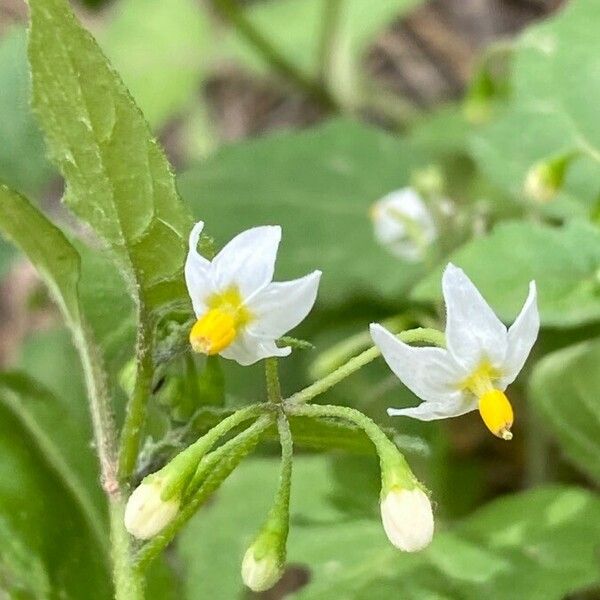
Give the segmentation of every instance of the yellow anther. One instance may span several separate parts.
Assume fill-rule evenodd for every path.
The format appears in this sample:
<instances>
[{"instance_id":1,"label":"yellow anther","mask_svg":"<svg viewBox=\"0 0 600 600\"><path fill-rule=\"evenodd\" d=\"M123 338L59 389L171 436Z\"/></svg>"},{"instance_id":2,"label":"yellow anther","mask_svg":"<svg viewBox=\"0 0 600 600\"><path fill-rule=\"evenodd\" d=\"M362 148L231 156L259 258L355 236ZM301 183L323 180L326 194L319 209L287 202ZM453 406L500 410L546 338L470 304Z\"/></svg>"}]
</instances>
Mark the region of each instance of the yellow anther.
<instances>
[{"instance_id":1,"label":"yellow anther","mask_svg":"<svg viewBox=\"0 0 600 600\"><path fill-rule=\"evenodd\" d=\"M510 430L513 424L514 416L512 406L504 393L496 389L491 389L482 394L479 398L479 412L485 424L493 434L505 440L512 440L512 434Z\"/></svg>"},{"instance_id":2,"label":"yellow anther","mask_svg":"<svg viewBox=\"0 0 600 600\"><path fill-rule=\"evenodd\" d=\"M196 321L190 332L190 342L194 351L205 354L210 355L218 354L232 343L236 336L236 324L235 313L219 309L211 309Z\"/></svg>"}]
</instances>

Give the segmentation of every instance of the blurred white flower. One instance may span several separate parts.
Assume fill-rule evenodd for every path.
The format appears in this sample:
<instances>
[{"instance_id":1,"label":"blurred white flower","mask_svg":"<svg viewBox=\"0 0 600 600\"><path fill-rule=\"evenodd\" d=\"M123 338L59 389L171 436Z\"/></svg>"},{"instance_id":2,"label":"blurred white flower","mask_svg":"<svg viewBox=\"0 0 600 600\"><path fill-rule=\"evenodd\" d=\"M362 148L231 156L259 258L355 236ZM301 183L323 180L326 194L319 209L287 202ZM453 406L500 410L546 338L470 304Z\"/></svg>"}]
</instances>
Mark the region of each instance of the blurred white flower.
<instances>
[{"instance_id":1,"label":"blurred white flower","mask_svg":"<svg viewBox=\"0 0 600 600\"><path fill-rule=\"evenodd\" d=\"M408 552L416 552L428 546L432 539L434 531L434 519L430 501L426 493L417 486L413 489L393 488L385 495L380 505L382 521L387 536L392 544L399 549Z\"/></svg>"},{"instance_id":2,"label":"blurred white flower","mask_svg":"<svg viewBox=\"0 0 600 600\"><path fill-rule=\"evenodd\" d=\"M509 329L500 321L474 285L461 269L449 264L444 273L442 283L447 315L445 336L447 348L425 347L410 347L380 325L371 324L371 335L392 370L406 386L425 402L416 407L400 409L388 409L388 414L409 416L422 420L431 420L459 416L478 408L486 426L495 435L507 440L513 438L510 431L513 421L512 407L503 392L515 379L522 368L538 335L539 319L535 282L530 283L528 297L518 317Z\"/></svg>"},{"instance_id":3,"label":"blurred white flower","mask_svg":"<svg viewBox=\"0 0 600 600\"><path fill-rule=\"evenodd\" d=\"M249 365L263 358L274 356L287 356L291 351L290 347L278 348L275 341L300 323L310 311L316 298L321 272L316 271L300 279L278 283L272 282L277 251L281 236L281 228L277 226L256 227L243 232L234 238L210 261L200 255L197 250L198 240L204 224L200 222L193 227L189 241L189 251L185 266L185 279L197 320L190 333L190 343L195 351L210 355L217 354L236 361L242 365Z\"/></svg>"},{"instance_id":4,"label":"blurred white flower","mask_svg":"<svg viewBox=\"0 0 600 600\"><path fill-rule=\"evenodd\" d=\"M429 246L437 239L437 230L429 209L419 195L412 188L405 188L391 193L375 203L372 207L371 213L376 239L395 256L410 262L417 262L423 259Z\"/></svg>"},{"instance_id":5,"label":"blurred white flower","mask_svg":"<svg viewBox=\"0 0 600 600\"><path fill-rule=\"evenodd\" d=\"M125 527L129 533L139 539L149 539L157 534L172 521L178 512L180 503L178 499L162 500L161 495L163 490L162 479L150 476L135 489L129 498L126 506L124 518Z\"/></svg>"}]
</instances>

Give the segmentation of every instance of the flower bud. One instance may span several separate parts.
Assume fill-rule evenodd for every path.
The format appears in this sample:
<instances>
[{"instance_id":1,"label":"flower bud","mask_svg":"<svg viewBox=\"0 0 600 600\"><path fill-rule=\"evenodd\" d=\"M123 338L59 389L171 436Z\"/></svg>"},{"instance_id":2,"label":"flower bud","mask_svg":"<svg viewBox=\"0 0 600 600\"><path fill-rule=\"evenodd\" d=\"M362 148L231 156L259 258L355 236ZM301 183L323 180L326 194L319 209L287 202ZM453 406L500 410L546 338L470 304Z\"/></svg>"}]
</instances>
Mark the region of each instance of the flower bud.
<instances>
[{"instance_id":1,"label":"flower bud","mask_svg":"<svg viewBox=\"0 0 600 600\"><path fill-rule=\"evenodd\" d=\"M567 169L571 161L577 155L574 153L569 153L547 160L539 162L532 167L527 174L525 181L523 190L526 196L535 201L541 203L545 203L551 201L556 196L563 186Z\"/></svg>"},{"instance_id":2,"label":"flower bud","mask_svg":"<svg viewBox=\"0 0 600 600\"><path fill-rule=\"evenodd\" d=\"M434 522L431 504L427 494L420 488L407 489L396 486L390 489L382 499L380 506L383 526L389 540L398 549L408 552L414 552L424 549L432 540L434 529Z\"/></svg>"},{"instance_id":3,"label":"flower bud","mask_svg":"<svg viewBox=\"0 0 600 600\"><path fill-rule=\"evenodd\" d=\"M180 502L178 497L174 497L167 500L162 500L163 488L163 478L150 476L135 489L129 498L125 511L124 520L125 526L129 533L139 539L149 539L157 534L173 520L179 509Z\"/></svg>"},{"instance_id":4,"label":"flower bud","mask_svg":"<svg viewBox=\"0 0 600 600\"><path fill-rule=\"evenodd\" d=\"M437 237L437 229L429 210L419 195L409 187L391 193L374 204L371 211L371 215L376 239L394 255L410 262L417 262L423 259L429 247Z\"/></svg>"},{"instance_id":5,"label":"flower bud","mask_svg":"<svg viewBox=\"0 0 600 600\"><path fill-rule=\"evenodd\" d=\"M242 562L241 573L244 584L254 592L261 592L269 589L274 586L281 577L283 572L283 561L279 553L275 544L267 545L260 539L249 547L245 554Z\"/></svg>"}]
</instances>

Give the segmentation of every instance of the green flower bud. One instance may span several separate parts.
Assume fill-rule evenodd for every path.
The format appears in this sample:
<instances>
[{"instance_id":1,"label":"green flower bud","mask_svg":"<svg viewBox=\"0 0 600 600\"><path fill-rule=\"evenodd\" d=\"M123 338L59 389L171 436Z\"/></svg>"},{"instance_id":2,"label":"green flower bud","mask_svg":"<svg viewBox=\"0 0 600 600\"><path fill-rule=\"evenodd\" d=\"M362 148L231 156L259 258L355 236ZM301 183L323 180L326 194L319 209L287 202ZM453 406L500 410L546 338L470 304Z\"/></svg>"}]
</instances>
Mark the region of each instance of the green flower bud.
<instances>
[{"instance_id":1,"label":"green flower bud","mask_svg":"<svg viewBox=\"0 0 600 600\"><path fill-rule=\"evenodd\" d=\"M557 157L536 163L528 172L525 181L523 190L526 196L532 200L539 203L545 203L553 200L558 193L563 187L567 169L571 161L576 157L576 153L571 152Z\"/></svg>"}]
</instances>

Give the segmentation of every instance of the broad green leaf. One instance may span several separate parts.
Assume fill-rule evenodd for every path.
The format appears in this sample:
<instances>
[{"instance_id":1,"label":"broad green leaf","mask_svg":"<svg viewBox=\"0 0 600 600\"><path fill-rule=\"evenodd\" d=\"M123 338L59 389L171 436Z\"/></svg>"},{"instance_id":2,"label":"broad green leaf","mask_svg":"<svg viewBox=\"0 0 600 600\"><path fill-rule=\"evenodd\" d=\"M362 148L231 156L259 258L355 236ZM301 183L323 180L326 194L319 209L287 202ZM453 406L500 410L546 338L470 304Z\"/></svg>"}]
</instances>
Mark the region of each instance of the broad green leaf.
<instances>
[{"instance_id":1,"label":"broad green leaf","mask_svg":"<svg viewBox=\"0 0 600 600\"><path fill-rule=\"evenodd\" d=\"M206 70L211 45L209 21L205 12L193 0L171 0L167 2L158 2L154 0L126 0L119 2L105 29L99 32L98 39L105 52L118 71L153 128L159 127L198 100L195 96Z\"/></svg>"},{"instance_id":2,"label":"broad green leaf","mask_svg":"<svg viewBox=\"0 0 600 600\"><path fill-rule=\"evenodd\" d=\"M188 302L181 275L190 221L177 195L169 166L163 153L150 134L147 124L122 83L89 33L80 27L65 0L32 0L29 52L33 83L33 103L45 132L50 153L67 182L66 201L78 216L89 223L104 240L115 250L131 290L142 312L150 312L174 301Z\"/></svg>"},{"instance_id":3,"label":"broad green leaf","mask_svg":"<svg viewBox=\"0 0 600 600\"><path fill-rule=\"evenodd\" d=\"M584 472L597 481L600 481L600 394L600 375L598 368L600 361L600 341L592 340L551 353L535 366L530 383L531 399L538 412L558 440L566 456Z\"/></svg>"},{"instance_id":4,"label":"broad green leaf","mask_svg":"<svg viewBox=\"0 0 600 600\"><path fill-rule=\"evenodd\" d=\"M450 261L463 268L503 320L512 322L522 306L527 295L529 282L535 279L538 289L538 301L542 323L548 326L563 327L576 326L600 320L600 281L598 277L600 266L600 232L590 225L580 222L574 222L558 228L530 223L509 222L499 225L488 235L471 241L450 256ZM422 301L436 301L441 299L441 268L438 268L415 288L413 298Z\"/></svg>"},{"instance_id":5,"label":"broad green leaf","mask_svg":"<svg viewBox=\"0 0 600 600\"><path fill-rule=\"evenodd\" d=\"M90 445L91 433L84 396L63 398L55 397L45 388L24 374L16 372L0 374L0 400L7 411L11 412L27 432L30 439L36 444L74 499L78 504L100 546L106 545L105 528L106 523L104 501L100 490L97 460Z\"/></svg>"},{"instance_id":6,"label":"broad green leaf","mask_svg":"<svg viewBox=\"0 0 600 600\"><path fill-rule=\"evenodd\" d=\"M23 28L13 27L0 42L0 118L0 181L26 194L37 195L53 176L54 172L45 156L45 149L40 131L33 117L29 104L29 79L26 49L26 33Z\"/></svg>"},{"instance_id":7,"label":"broad green leaf","mask_svg":"<svg viewBox=\"0 0 600 600\"><path fill-rule=\"evenodd\" d=\"M585 212L595 199L600 181L598 162L600 155L600 134L593 99L600 95L600 81L597 76L600 65L600 44L595 25L600 15L600 4L593 2L572 2L553 18L528 29L515 46L513 55L511 85L512 95L499 119L475 134L472 145L473 153L483 170L497 183L518 197L527 171L535 162L569 150L582 149L590 158L578 160L572 176L568 179L566 192L558 203L558 210L568 214Z\"/></svg>"},{"instance_id":8,"label":"broad green leaf","mask_svg":"<svg viewBox=\"0 0 600 600\"><path fill-rule=\"evenodd\" d=\"M339 120L304 132L280 134L226 148L181 176L179 183L182 194L221 245L243 229L261 224L282 224L283 236L277 264L278 279L296 278L318 267L324 271L318 299L323 303L347 302L351 296L378 295L400 303L404 291L419 277L422 267L405 263L389 255L375 240L369 216L370 205L385 194L408 184L411 170L422 163L420 154L406 142L370 127L349 121Z\"/></svg>"},{"instance_id":9,"label":"broad green leaf","mask_svg":"<svg viewBox=\"0 0 600 600\"><path fill-rule=\"evenodd\" d=\"M23 197L0 184L0 232L22 250L40 273L66 318L73 323L79 323L81 317L77 290L80 262L79 255L60 230L47 220L45 216Z\"/></svg>"},{"instance_id":10,"label":"broad green leaf","mask_svg":"<svg viewBox=\"0 0 600 600\"><path fill-rule=\"evenodd\" d=\"M15 406L17 396L8 399L3 385L0 389L0 518L0 543L3 549L3 560L11 560L10 553L5 554L4 547L28 557L28 564L32 571L27 583L33 589L30 598L59 598L86 598L104 600L111 597L110 568L106 545L99 542L97 535L91 527L79 493L74 493L71 465L63 458L58 458L58 438L80 425L72 421L68 426L66 415L61 413L56 402L53 407L55 425L62 429L46 433L42 439L35 431L38 424L35 420L42 413L34 412L33 403L47 401L46 397L27 400L26 408ZM71 441L61 441L60 444L69 444L72 451L79 436ZM86 452L85 447L77 445L76 452ZM47 407L43 415L48 416L51 407ZM73 456L74 462L81 459Z\"/></svg>"},{"instance_id":11,"label":"broad green leaf","mask_svg":"<svg viewBox=\"0 0 600 600\"><path fill-rule=\"evenodd\" d=\"M491 503L468 518L448 528L440 527L430 548L419 554L403 554L394 549L386 538L379 519L359 518L344 520L331 500L333 488L328 463L321 458L297 458L294 462L288 564L309 569L309 584L292 596L309 600L408 599L420 600L424 598L477 600L483 597L498 600L522 596L532 600L561 600L566 594L600 583L600 568L596 558L597 541L600 530L600 500L591 492L574 488L549 487L514 495ZM186 598L194 600L209 596L215 600L243 598L244 593L239 574L239 566L246 547L268 510L277 482L277 460L249 460L237 470L211 503L194 518L180 538L179 549L186 573ZM378 499L375 491L372 501L375 513ZM345 492L351 497L355 490L346 488Z\"/></svg>"}]
</instances>

